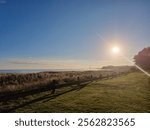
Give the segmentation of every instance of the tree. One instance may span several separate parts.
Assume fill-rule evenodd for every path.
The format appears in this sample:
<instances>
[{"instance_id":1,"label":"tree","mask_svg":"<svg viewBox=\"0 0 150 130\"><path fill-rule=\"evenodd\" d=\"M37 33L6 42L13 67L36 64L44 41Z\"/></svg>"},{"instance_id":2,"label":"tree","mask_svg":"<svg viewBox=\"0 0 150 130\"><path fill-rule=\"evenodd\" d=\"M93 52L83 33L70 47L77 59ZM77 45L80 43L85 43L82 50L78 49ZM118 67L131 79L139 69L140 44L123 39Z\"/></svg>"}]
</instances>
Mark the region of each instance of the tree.
<instances>
[{"instance_id":1,"label":"tree","mask_svg":"<svg viewBox=\"0 0 150 130\"><path fill-rule=\"evenodd\" d=\"M136 55L134 56L135 64L141 67L146 70L150 70L150 47L146 47L148 48L145 48Z\"/></svg>"}]
</instances>

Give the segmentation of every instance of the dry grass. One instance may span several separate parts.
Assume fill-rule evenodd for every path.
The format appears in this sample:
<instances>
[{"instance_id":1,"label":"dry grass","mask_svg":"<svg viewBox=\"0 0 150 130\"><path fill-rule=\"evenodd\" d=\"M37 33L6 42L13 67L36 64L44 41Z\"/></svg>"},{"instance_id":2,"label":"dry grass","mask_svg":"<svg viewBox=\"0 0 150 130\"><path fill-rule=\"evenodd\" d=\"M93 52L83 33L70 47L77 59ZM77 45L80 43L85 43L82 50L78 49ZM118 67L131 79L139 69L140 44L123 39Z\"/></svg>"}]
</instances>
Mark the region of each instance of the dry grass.
<instances>
[{"instance_id":1,"label":"dry grass","mask_svg":"<svg viewBox=\"0 0 150 130\"><path fill-rule=\"evenodd\" d=\"M70 72L43 72L39 73L21 74L1 74L0 77L0 93L8 92L13 91L28 89L32 89L47 85L51 83L51 81L55 79L56 80L60 83L58 84L68 83L77 81L77 77L79 77L81 81L93 79L96 79L102 76L104 77L115 76L121 73L125 73L129 71L120 72L114 71L80 71L76 72L72 71Z\"/></svg>"}]
</instances>

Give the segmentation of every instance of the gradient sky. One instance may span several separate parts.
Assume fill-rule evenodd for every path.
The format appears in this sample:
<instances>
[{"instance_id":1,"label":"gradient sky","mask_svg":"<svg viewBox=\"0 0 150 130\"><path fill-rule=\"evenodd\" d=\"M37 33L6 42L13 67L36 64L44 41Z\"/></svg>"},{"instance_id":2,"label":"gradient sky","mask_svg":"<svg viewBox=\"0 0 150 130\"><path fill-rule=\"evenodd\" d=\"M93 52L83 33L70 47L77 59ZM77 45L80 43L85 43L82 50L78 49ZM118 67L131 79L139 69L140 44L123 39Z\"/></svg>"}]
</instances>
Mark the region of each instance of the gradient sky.
<instances>
[{"instance_id":1,"label":"gradient sky","mask_svg":"<svg viewBox=\"0 0 150 130\"><path fill-rule=\"evenodd\" d=\"M0 69L51 69L90 68L98 68L104 65L118 65L131 64L121 57L113 57L109 48L117 43L120 47L122 52L130 59L139 51L146 47L150 46L150 0L0 0Z\"/></svg>"}]
</instances>

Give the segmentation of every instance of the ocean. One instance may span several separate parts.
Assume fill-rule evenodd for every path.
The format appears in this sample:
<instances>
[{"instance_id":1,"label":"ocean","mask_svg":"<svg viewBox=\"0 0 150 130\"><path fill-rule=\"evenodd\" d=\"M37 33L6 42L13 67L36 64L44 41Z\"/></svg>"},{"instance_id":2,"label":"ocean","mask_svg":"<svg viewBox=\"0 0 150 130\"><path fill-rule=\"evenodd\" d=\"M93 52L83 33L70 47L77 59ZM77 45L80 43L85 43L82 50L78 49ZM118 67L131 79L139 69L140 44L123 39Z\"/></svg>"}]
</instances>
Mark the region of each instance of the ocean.
<instances>
[{"instance_id":1,"label":"ocean","mask_svg":"<svg viewBox=\"0 0 150 130\"><path fill-rule=\"evenodd\" d=\"M50 72L56 72L69 71L83 71L83 69L15 69L13 70L0 70L0 73L32 73L45 72L49 71Z\"/></svg>"}]
</instances>

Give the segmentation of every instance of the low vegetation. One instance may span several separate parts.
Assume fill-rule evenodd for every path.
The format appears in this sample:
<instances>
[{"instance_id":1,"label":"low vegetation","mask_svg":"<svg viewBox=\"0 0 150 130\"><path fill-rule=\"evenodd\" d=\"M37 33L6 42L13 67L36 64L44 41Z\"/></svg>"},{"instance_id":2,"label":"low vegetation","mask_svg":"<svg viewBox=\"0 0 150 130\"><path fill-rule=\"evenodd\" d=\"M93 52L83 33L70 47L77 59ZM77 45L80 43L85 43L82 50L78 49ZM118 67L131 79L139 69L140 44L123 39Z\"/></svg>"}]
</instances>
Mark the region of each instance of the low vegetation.
<instances>
[{"instance_id":1,"label":"low vegetation","mask_svg":"<svg viewBox=\"0 0 150 130\"><path fill-rule=\"evenodd\" d=\"M48 86L53 80L57 80L59 84L66 84L76 82L78 79L79 77L80 81L92 80L91 79L103 78L111 76L116 76L120 74L127 73L130 71L131 71L132 67L125 66L121 68L108 67L103 70L97 71L81 71L59 72L45 72L37 73L19 74L1 74L0 77L0 95L8 92L12 92L20 90L25 90L41 88L45 86Z\"/></svg>"},{"instance_id":2,"label":"low vegetation","mask_svg":"<svg viewBox=\"0 0 150 130\"><path fill-rule=\"evenodd\" d=\"M1 101L0 108L1 112L150 112L150 89L149 78L144 75L143 73L139 72L134 72L130 73L127 73L123 75L119 75L114 77L104 78L82 83L78 86L79 85L70 85L57 89L55 94L51 95L50 91L46 91L29 95L15 99L11 99L3 101Z\"/></svg>"}]
</instances>

